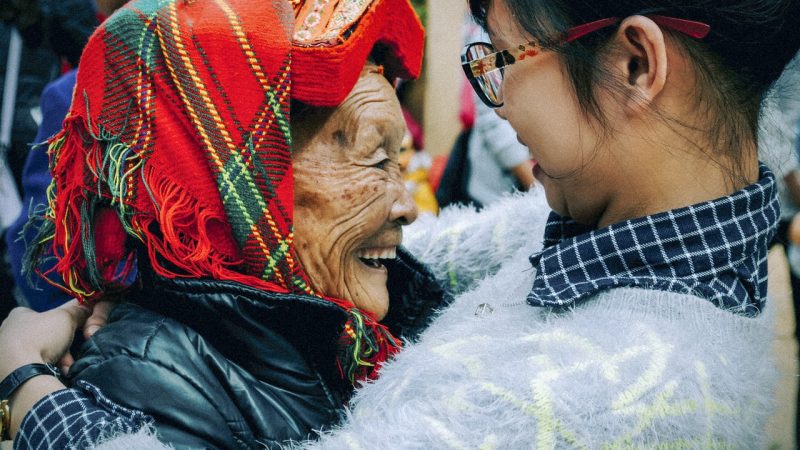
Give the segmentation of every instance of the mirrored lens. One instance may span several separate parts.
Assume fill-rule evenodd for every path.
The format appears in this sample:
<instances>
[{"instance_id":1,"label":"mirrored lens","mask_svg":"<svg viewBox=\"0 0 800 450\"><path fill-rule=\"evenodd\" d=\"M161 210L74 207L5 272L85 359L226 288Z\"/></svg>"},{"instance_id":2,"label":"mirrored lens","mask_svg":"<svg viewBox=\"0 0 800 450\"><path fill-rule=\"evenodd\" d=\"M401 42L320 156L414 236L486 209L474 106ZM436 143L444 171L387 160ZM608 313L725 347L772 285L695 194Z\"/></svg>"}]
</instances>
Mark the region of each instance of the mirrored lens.
<instances>
[{"instance_id":1,"label":"mirrored lens","mask_svg":"<svg viewBox=\"0 0 800 450\"><path fill-rule=\"evenodd\" d=\"M496 53L494 48L488 45L480 43L476 43L469 47L466 53L467 59L471 64L473 69L473 76L483 93L490 102L497 106L502 105L502 92L503 68L497 69L498 65L503 65L498 63L497 58L503 58L499 53L494 56L489 56Z\"/></svg>"},{"instance_id":2,"label":"mirrored lens","mask_svg":"<svg viewBox=\"0 0 800 450\"><path fill-rule=\"evenodd\" d=\"M489 72L477 80L482 87L484 92L491 102L498 106L503 103L502 93L503 69L500 69Z\"/></svg>"}]
</instances>

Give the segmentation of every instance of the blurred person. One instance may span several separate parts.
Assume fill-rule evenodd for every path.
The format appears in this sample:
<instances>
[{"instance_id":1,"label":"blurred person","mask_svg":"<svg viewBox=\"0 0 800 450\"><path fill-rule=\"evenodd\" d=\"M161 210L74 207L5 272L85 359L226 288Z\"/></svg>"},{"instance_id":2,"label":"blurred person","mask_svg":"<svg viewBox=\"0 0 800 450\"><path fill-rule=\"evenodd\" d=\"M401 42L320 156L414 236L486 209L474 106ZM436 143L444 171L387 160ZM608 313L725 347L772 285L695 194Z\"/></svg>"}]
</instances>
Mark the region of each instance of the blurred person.
<instances>
[{"instance_id":1,"label":"blurred person","mask_svg":"<svg viewBox=\"0 0 800 450\"><path fill-rule=\"evenodd\" d=\"M797 207L800 203L800 164L797 164L800 153L800 139L794 139L794 159L795 167L784 177L785 189L790 192L789 200L794 207L790 209L794 214L788 217L788 220L782 220L779 229L779 235L782 241L789 266L789 273L795 320L795 339L800 342L800 211ZM800 433L800 387L799 385L795 413L796 424L795 433L795 439L800 438L797 434ZM795 78L800 74L800 64L795 69ZM800 120L796 126L800 135Z\"/></svg>"},{"instance_id":2,"label":"blurred person","mask_svg":"<svg viewBox=\"0 0 800 450\"><path fill-rule=\"evenodd\" d=\"M504 130L508 123L499 119L497 115L480 103L476 108L477 114L474 127L470 135L468 146L470 173L467 189L468 194L481 206L491 204L504 195L518 190L523 191L529 190L535 182L533 175L533 165L526 147L518 143L512 130Z\"/></svg>"},{"instance_id":3,"label":"blurred person","mask_svg":"<svg viewBox=\"0 0 800 450\"><path fill-rule=\"evenodd\" d=\"M0 73L0 98L9 102L10 109L2 111L4 126L10 126L7 142L3 142L4 148L0 148L0 166L9 170L0 172L5 178L1 184L0 195L10 196L2 199L3 209L0 213L0 311L0 318L4 317L8 310L24 299L16 283L19 279L19 253L14 242L19 231L12 226L20 207L19 197L23 180L23 165L30 152L30 146L42 121L42 111L39 105L43 87L57 76L62 65L75 65L85 42L97 23L91 1L87 0L32 1L28 0L13 0L0 3ZM13 39L11 34L18 31L19 40ZM6 86L17 88L10 92L5 92ZM12 79L17 79L16 83L6 84Z\"/></svg>"},{"instance_id":4,"label":"blurred person","mask_svg":"<svg viewBox=\"0 0 800 450\"><path fill-rule=\"evenodd\" d=\"M476 119L468 141L469 178L467 184L467 192L477 205L488 205L496 201L502 196L518 190L525 191L531 188L535 182L533 174L533 163L527 148L518 142L513 129L490 109L478 101L476 107Z\"/></svg>"},{"instance_id":5,"label":"blurred person","mask_svg":"<svg viewBox=\"0 0 800 450\"><path fill-rule=\"evenodd\" d=\"M401 169L407 188L413 197L419 211L423 213L437 214L439 209L431 183L431 168L434 161L425 149L424 142L424 133L422 127L410 110L411 93L415 80L403 80L396 88L397 97L401 104L402 112L407 128L402 144L399 159Z\"/></svg>"},{"instance_id":6,"label":"blurred person","mask_svg":"<svg viewBox=\"0 0 800 450\"><path fill-rule=\"evenodd\" d=\"M467 187L467 193L479 205L487 205L495 201L503 195L518 190L527 191L535 182L532 171L533 166L528 148L518 142L516 134L511 126L480 101L473 91L471 100L475 105L475 116L468 142L468 156L470 171ZM466 26L466 44L486 39L485 32L470 18Z\"/></svg>"},{"instance_id":7,"label":"blurred person","mask_svg":"<svg viewBox=\"0 0 800 450\"><path fill-rule=\"evenodd\" d=\"M21 191L23 165L42 118L39 103L40 96L46 84L55 79L59 74L63 63L75 68L84 44L96 26L97 20L91 0L11 0L3 2L0 8L0 17L4 21L0 25L0 65L3 75L0 79L0 91L4 88L6 75L12 70L18 70L18 80L13 120L12 145L7 151L8 162L17 184L17 188ZM11 29L17 29L22 39L22 48L19 67L7 67Z\"/></svg>"},{"instance_id":8,"label":"blurred person","mask_svg":"<svg viewBox=\"0 0 800 450\"><path fill-rule=\"evenodd\" d=\"M18 303L32 308L37 311L48 310L68 301L72 298L60 289L43 281L23 275L23 259L28 241L32 241L35 234L32 229L24 236L20 234L29 218L34 212L29 208L46 203L46 191L51 181L46 146L35 145L29 150L22 174L23 197L21 214L5 233L5 240L12 277L12 285L18 288ZM76 72L74 68L46 86L41 97L42 122L36 137L32 142L42 143L61 129L61 124L69 108L75 81ZM41 269L50 268L45 265Z\"/></svg>"},{"instance_id":9,"label":"blurred person","mask_svg":"<svg viewBox=\"0 0 800 450\"><path fill-rule=\"evenodd\" d=\"M519 190L526 191L534 184L533 165L527 148L517 141L516 134L509 124L501 119L489 108L482 104L465 79L465 84L461 99L460 117L463 128L451 151L440 183L437 188L437 199L442 207L454 204L472 205L479 208L495 201L505 195ZM485 37L485 32L468 16L464 26L465 42L473 42Z\"/></svg>"},{"instance_id":10,"label":"blurred person","mask_svg":"<svg viewBox=\"0 0 800 450\"><path fill-rule=\"evenodd\" d=\"M774 171L779 182L778 187L781 212L777 233L771 245L781 244L790 268L789 277L795 322L795 340L800 338L800 296L800 253L798 249L800 242L800 143L797 136L800 131L800 54L797 54L776 83L775 93L768 98L764 108L765 126L761 127L759 137L759 149L761 157ZM796 430L800 430L800 415L796 414L797 423ZM798 391L797 405L800 405L800 391Z\"/></svg>"},{"instance_id":11,"label":"blurred person","mask_svg":"<svg viewBox=\"0 0 800 450\"><path fill-rule=\"evenodd\" d=\"M52 50L43 46L33 47L24 40L20 42L18 67L9 67L9 54L13 51L11 35L14 29L13 23L0 22L0 99L13 94L10 141L7 148L0 149L0 156L8 168L16 188L20 190L22 168L28 150L28 146L33 140L40 120L38 108L40 94L45 85L57 76L59 68L59 60ZM16 90L10 93L5 92L6 79L14 71L18 78Z\"/></svg>"}]
</instances>

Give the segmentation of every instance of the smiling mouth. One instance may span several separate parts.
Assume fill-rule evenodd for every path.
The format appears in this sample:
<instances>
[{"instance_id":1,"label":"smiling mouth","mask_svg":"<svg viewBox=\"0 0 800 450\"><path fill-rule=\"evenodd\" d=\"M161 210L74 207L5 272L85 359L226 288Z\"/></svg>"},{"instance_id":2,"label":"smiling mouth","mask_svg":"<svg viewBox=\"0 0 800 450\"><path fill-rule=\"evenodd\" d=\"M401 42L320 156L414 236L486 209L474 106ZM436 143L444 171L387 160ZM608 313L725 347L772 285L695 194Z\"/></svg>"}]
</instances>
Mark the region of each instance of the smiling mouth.
<instances>
[{"instance_id":1,"label":"smiling mouth","mask_svg":"<svg viewBox=\"0 0 800 450\"><path fill-rule=\"evenodd\" d=\"M360 249L356 255L361 262L370 269L383 269L386 263L393 260L397 257L396 247L392 246L393 247L375 247Z\"/></svg>"}]
</instances>

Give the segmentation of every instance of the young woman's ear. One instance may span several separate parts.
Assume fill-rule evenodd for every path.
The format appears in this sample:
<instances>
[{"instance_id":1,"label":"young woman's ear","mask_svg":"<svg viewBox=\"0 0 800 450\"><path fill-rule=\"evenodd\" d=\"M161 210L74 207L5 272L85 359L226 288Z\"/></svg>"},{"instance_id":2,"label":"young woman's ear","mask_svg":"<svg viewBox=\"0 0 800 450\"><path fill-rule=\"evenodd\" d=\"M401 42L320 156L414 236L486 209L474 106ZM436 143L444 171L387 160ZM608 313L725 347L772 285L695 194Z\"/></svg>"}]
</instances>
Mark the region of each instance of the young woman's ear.
<instances>
[{"instance_id":1,"label":"young woman's ear","mask_svg":"<svg viewBox=\"0 0 800 450\"><path fill-rule=\"evenodd\" d=\"M659 26L649 18L642 16L631 16L622 22L616 37L619 51L615 52L612 62L615 70L625 82L625 86L628 90L626 110L629 114L637 115L645 111L663 91L666 81L668 66L667 50L664 35Z\"/></svg>"}]
</instances>

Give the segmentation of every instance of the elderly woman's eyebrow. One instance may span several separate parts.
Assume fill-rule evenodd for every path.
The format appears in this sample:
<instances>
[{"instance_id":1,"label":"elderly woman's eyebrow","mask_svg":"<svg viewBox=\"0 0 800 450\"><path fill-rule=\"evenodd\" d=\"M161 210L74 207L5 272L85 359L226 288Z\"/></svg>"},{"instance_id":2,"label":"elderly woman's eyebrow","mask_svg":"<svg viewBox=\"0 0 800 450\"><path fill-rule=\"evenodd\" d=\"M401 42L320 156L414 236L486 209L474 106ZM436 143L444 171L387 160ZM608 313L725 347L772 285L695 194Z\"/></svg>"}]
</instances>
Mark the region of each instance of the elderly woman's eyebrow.
<instances>
[{"instance_id":1,"label":"elderly woman's eyebrow","mask_svg":"<svg viewBox=\"0 0 800 450\"><path fill-rule=\"evenodd\" d=\"M346 127L335 130L331 135L332 138L340 148L346 149L354 145L354 140L351 136L357 136L359 132L358 128L349 132ZM375 127L375 133L380 136L380 141L377 143L379 147L389 145L390 140L384 131Z\"/></svg>"},{"instance_id":2,"label":"elderly woman's eyebrow","mask_svg":"<svg viewBox=\"0 0 800 450\"><path fill-rule=\"evenodd\" d=\"M331 134L333 138L337 143L341 147L348 147L350 143L350 139L348 138L348 134L342 129L338 129Z\"/></svg>"}]
</instances>

